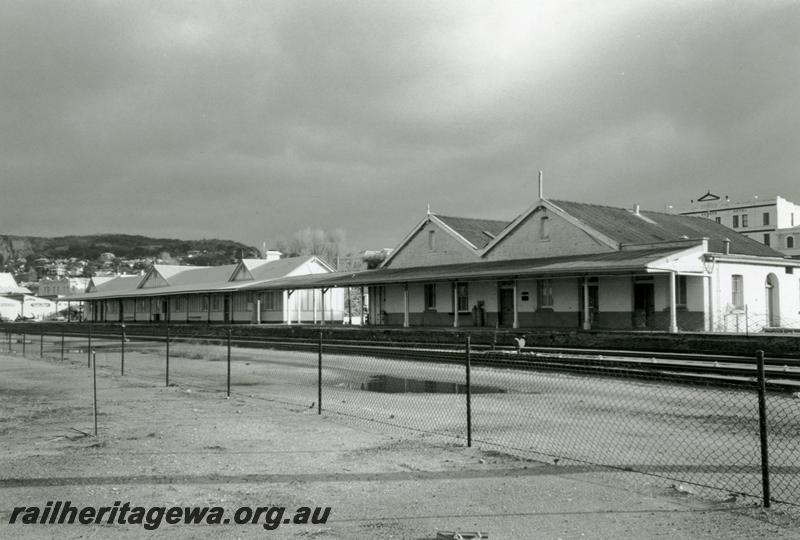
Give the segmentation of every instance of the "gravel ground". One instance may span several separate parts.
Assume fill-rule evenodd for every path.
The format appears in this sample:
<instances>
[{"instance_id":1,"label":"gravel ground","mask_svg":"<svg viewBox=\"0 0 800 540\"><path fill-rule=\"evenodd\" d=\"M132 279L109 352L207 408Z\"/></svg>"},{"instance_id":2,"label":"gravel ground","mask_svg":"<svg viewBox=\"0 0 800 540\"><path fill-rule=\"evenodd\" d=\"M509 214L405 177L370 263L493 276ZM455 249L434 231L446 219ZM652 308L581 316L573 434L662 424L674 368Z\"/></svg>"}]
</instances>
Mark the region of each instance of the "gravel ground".
<instances>
[{"instance_id":1,"label":"gravel ground","mask_svg":"<svg viewBox=\"0 0 800 540\"><path fill-rule=\"evenodd\" d=\"M173 344L170 369L173 386L165 387L163 353L156 347L131 344L126 355L126 377L119 377L119 352L98 350L99 438L82 434L92 432L91 377L78 343L67 345L67 362L0 356L0 538L143 536L142 528L131 525L20 526L7 524L13 507L67 499L78 505L110 505L119 500L141 505L219 505L231 512L239 506L331 506L331 516L325 525L285 525L268 532L258 525L164 525L152 534L180 538L213 537L333 538L435 538L437 530L485 530L493 538L800 538L800 524L780 510L762 511L748 498L713 497L692 486L657 477L612 471L567 458L554 464L547 455L531 453L529 447L562 446L573 439L552 435L560 430L542 429L548 422L565 428L580 416L588 424L613 425L607 393L580 387L581 376L523 380L518 373L475 373L473 383L506 387L507 392L475 395L475 437L493 444L464 448L463 394L387 394L360 390L376 374L411 378L408 363L384 360L326 357L323 415L316 415L316 354L234 349L232 369L233 397L225 400L225 349ZM652 448L653 441L642 435L654 411L667 417L688 415L703 402L697 401L687 408L663 403L638 415L626 413L626 428L598 440L600 456L617 456L614 446ZM454 366L415 365L412 378L423 381L458 382L460 371ZM653 403L653 390L645 383L630 383L640 389L628 406ZM553 416L580 394L584 400L562 421ZM534 407L520 408L520 396L539 399ZM573 458L580 458L590 447L575 443ZM630 465L633 449L614 458ZM735 414L738 397L729 398L728 413ZM38 356L37 342L28 345L28 356ZM730 441L750 440L735 430ZM547 395L564 397L543 407ZM668 457L673 446L662 440ZM53 343L45 354L55 355Z\"/></svg>"}]
</instances>

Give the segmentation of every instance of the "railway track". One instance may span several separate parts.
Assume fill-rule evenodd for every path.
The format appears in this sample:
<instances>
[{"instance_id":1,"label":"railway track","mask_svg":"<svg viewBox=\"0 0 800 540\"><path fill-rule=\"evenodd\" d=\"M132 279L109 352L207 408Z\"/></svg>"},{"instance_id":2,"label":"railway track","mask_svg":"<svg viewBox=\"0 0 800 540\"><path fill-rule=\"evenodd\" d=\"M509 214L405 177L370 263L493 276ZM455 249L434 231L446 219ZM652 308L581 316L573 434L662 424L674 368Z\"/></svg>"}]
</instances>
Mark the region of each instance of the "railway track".
<instances>
[{"instance_id":1,"label":"railway track","mask_svg":"<svg viewBox=\"0 0 800 540\"><path fill-rule=\"evenodd\" d=\"M596 376L623 377L687 384L708 384L722 386L754 386L757 378L756 361L754 357L742 356L640 351L537 347L492 347L484 345L472 345L470 359L473 366L518 370L558 371ZM322 343L324 353L345 356L454 364L464 364L466 349L449 344L407 343L365 343L361 341L328 339ZM767 388L773 391L788 392L800 391L800 359L784 357L765 357L765 374ZM320 343L304 339L275 339L232 337L231 344L238 347L294 351L318 352ZM215 335L178 335L170 336L170 343L191 343L203 345L226 345L228 339ZM120 333L92 332L92 347L96 350L111 350L120 349ZM127 334L126 349L132 350L166 342L166 335ZM88 340L88 332L64 332L64 338ZM38 333L27 333L34 340ZM49 336L61 337L60 333Z\"/></svg>"}]
</instances>

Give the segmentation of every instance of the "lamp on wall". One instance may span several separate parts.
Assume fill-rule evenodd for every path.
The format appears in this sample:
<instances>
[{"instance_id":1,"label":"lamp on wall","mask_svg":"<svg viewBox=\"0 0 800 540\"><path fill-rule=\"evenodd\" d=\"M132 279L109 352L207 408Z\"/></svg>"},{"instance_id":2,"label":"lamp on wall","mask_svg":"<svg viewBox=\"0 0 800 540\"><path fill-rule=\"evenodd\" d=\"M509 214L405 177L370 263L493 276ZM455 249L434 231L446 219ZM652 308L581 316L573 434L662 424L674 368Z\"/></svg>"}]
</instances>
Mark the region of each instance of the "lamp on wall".
<instances>
[{"instance_id":1,"label":"lamp on wall","mask_svg":"<svg viewBox=\"0 0 800 540\"><path fill-rule=\"evenodd\" d=\"M715 267L715 258L713 257L706 257L703 262L704 268L707 274L708 273L712 273Z\"/></svg>"}]
</instances>

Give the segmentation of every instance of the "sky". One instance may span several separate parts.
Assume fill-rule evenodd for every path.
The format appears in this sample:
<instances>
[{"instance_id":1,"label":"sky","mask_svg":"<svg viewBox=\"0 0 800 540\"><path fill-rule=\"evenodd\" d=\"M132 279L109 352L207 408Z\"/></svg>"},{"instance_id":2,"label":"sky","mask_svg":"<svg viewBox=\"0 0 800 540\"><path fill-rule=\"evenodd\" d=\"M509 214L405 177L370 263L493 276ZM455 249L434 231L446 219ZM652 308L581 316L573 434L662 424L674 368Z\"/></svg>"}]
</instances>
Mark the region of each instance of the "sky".
<instances>
[{"instance_id":1,"label":"sky","mask_svg":"<svg viewBox=\"0 0 800 540\"><path fill-rule=\"evenodd\" d=\"M0 35L0 234L51 236L113 232L185 239L225 238L260 247L305 228L343 229L353 250L394 247L425 214L427 206L443 215L511 220L536 201L539 169L544 173L544 197L655 210L681 206L709 191L738 200L783 196L800 204L800 2L670 0L402 1L127 1L3 0Z\"/></svg>"}]
</instances>

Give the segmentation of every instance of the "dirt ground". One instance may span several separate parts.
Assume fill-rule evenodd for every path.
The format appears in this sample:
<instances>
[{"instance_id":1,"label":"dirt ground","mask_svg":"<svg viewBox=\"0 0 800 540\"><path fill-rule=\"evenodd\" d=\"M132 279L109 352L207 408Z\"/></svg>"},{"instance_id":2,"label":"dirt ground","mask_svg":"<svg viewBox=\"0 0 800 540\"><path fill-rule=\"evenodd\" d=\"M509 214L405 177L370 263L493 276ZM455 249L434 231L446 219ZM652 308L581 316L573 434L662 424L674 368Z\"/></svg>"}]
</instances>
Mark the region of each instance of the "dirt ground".
<instances>
[{"instance_id":1,"label":"dirt ground","mask_svg":"<svg viewBox=\"0 0 800 540\"><path fill-rule=\"evenodd\" d=\"M72 347L66 362L34 358L39 350L29 349L29 359L16 354L0 356L0 538L138 538L146 535L174 538L436 538L437 531L485 531L493 538L800 538L800 524L788 515L755 507L751 502L702 499L689 492L597 468L539 462L496 451L465 448L463 442L382 423L384 410L375 410L375 422L353 417L331 406L317 416L315 390L295 374L297 384L276 375L270 400L259 386L249 385L247 353L238 353L233 397L226 399L224 391L224 362L203 362L203 370L215 365L221 375L218 386L195 376L191 350L176 351L171 374L174 385L165 388L163 376L129 350L125 377L120 376L115 354L98 355L99 437L92 437L92 381L85 354ZM138 525L8 525L14 507L40 505L57 500L70 500L74 506L111 506L116 500L144 506L221 506L231 513L240 506L286 506L290 512L301 506L331 506L326 525L282 525L271 532L258 525L166 525L147 533ZM299 359L286 354L287 369L299 361L313 378L313 354ZM334 381L341 394L327 394L327 400L346 401L357 397ZM439 396L443 401L460 396Z\"/></svg>"}]
</instances>

